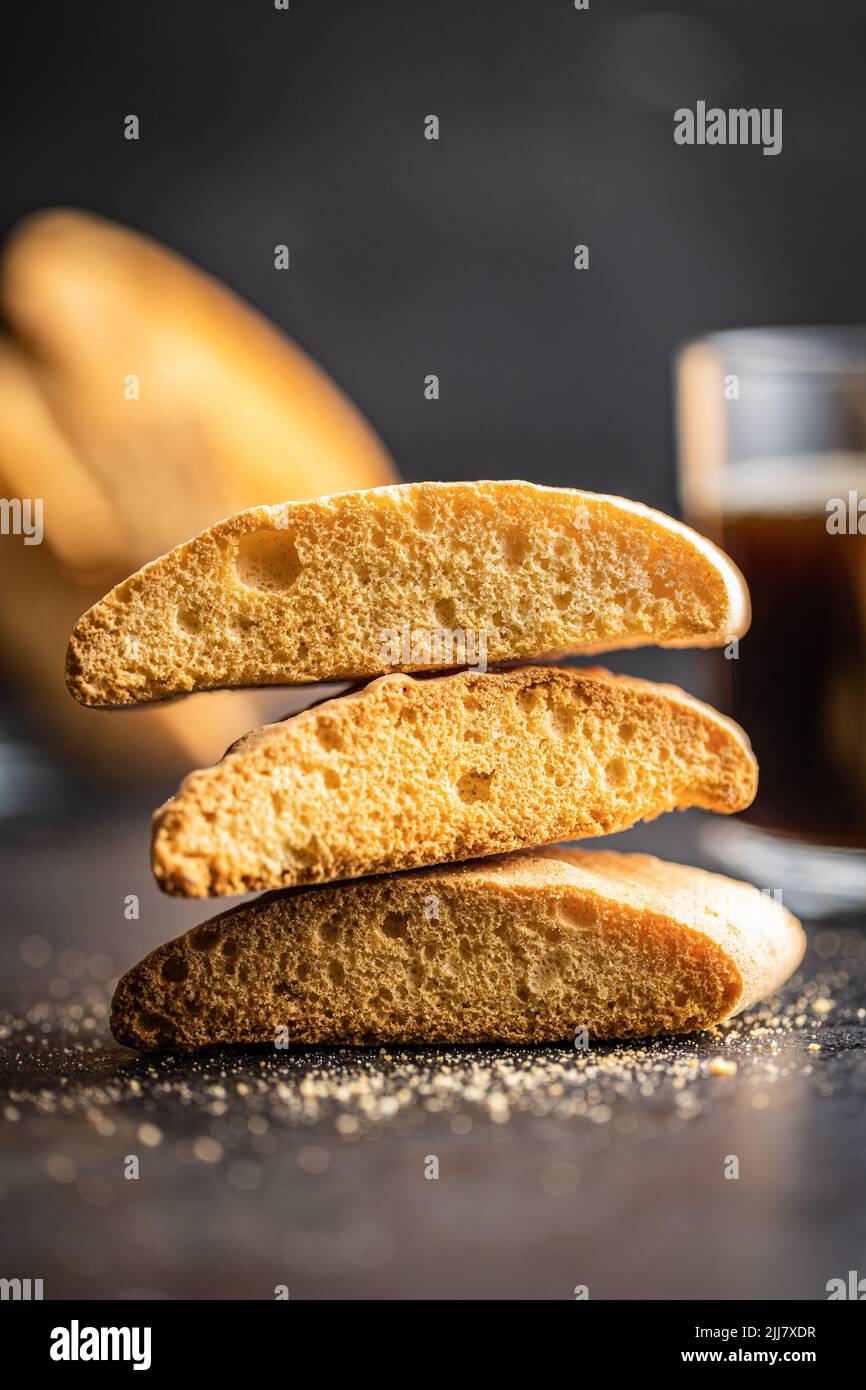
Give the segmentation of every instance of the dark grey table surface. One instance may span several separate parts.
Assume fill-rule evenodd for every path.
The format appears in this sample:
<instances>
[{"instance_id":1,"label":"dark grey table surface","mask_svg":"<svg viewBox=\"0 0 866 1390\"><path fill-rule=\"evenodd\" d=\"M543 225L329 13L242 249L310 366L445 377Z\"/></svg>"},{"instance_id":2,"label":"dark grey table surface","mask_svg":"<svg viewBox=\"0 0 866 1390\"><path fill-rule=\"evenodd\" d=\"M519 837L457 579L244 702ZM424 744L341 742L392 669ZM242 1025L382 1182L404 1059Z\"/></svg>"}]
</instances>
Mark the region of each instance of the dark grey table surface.
<instances>
[{"instance_id":1,"label":"dark grey table surface","mask_svg":"<svg viewBox=\"0 0 866 1390\"><path fill-rule=\"evenodd\" d=\"M576 1286L587 1286L590 1298L824 1299L828 1280L866 1269L866 1064L866 926L855 922L814 927L805 966L780 997L716 1034L622 1047L598 1046L585 1057L566 1047L312 1052L220 1052L189 1059L147 1059L113 1044L106 1015L113 979L148 950L209 915L209 906L163 899L150 881L147 856L150 798L137 798L9 825L0 857L4 888L0 1062L2 1276L43 1278L45 1297L271 1299L282 1285L292 1298L574 1299ZM618 843L700 863L694 816L673 816L619 838ZM126 920L123 902L132 893L140 898L140 919Z\"/></svg>"}]
</instances>

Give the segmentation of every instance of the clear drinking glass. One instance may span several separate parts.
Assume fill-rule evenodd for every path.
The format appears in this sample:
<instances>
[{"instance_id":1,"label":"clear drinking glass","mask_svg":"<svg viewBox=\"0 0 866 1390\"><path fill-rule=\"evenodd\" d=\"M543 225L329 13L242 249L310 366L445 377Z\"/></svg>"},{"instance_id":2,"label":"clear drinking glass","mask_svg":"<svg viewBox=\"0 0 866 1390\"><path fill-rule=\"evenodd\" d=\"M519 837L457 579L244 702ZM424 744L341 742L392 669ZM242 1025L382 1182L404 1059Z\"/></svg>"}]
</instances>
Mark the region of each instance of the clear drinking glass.
<instances>
[{"instance_id":1,"label":"clear drinking glass","mask_svg":"<svg viewBox=\"0 0 866 1390\"><path fill-rule=\"evenodd\" d=\"M686 345L676 357L676 379L681 498L686 520L724 547L744 573L752 595L753 619L749 634L713 664L717 700L750 734L761 769L759 795L747 813L706 827L707 851L726 868L768 886L780 887L793 910L817 917L866 905L866 397L866 327L748 329L715 333Z\"/></svg>"}]
</instances>

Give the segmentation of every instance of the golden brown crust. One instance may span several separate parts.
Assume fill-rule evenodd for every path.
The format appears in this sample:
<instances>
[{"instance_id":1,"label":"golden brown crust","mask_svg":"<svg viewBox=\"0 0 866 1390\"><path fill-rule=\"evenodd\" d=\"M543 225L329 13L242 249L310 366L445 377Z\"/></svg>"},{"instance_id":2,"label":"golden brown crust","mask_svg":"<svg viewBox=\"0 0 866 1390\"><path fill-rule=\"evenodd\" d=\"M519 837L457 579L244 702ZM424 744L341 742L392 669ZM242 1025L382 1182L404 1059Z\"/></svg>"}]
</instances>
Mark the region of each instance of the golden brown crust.
<instances>
[{"instance_id":1,"label":"golden brown crust","mask_svg":"<svg viewBox=\"0 0 866 1390\"><path fill-rule=\"evenodd\" d=\"M117 1041L133 1047L192 1049L222 1043L403 1043L536 1042L566 1039L584 1026L593 1039L694 1031L711 1026L779 988L801 961L805 938L799 923L779 903L746 884L644 856L557 848L326 887L275 893L231 910L154 951L120 980L113 1000L111 1026Z\"/></svg>"},{"instance_id":2,"label":"golden brown crust","mask_svg":"<svg viewBox=\"0 0 866 1390\"><path fill-rule=\"evenodd\" d=\"M666 516L622 499L519 482L420 483L381 488L239 513L143 568L83 615L71 636L67 657L67 683L76 700L95 706L127 706L171 695L221 687L365 679L396 670L413 671L527 660L558 652L595 651L652 643L668 646L720 645L749 626L748 596L740 573L711 543Z\"/></svg>"},{"instance_id":3,"label":"golden brown crust","mask_svg":"<svg viewBox=\"0 0 866 1390\"><path fill-rule=\"evenodd\" d=\"M390 676L245 736L214 767L189 774L176 795L154 816L152 865L162 889L181 896L214 896L355 877L499 853L550 842L613 833L669 810L694 806L729 814L748 805L756 791L757 767L747 739L740 727L682 691L596 669L538 666L507 671L430 677Z\"/></svg>"}]
</instances>

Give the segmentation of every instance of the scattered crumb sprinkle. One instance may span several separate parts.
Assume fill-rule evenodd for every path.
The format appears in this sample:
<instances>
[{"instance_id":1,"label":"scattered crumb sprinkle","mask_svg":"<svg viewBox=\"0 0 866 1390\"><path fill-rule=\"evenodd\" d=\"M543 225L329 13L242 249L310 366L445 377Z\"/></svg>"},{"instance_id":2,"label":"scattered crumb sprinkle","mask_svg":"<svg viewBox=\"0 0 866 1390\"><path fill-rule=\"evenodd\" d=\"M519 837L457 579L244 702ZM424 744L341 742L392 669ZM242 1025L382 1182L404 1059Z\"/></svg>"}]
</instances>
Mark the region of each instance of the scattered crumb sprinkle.
<instances>
[{"instance_id":1,"label":"scattered crumb sprinkle","mask_svg":"<svg viewBox=\"0 0 866 1390\"><path fill-rule=\"evenodd\" d=\"M841 1020L866 1019L855 992L857 984L834 952L833 966L795 981L793 989L702 1035L628 1042L592 1043L585 1051L563 1044L547 1046L228 1049L187 1056L135 1054L115 1046L109 1035L110 984L86 973L68 977L60 993L50 989L18 1013L0 1010L0 1121L22 1124L48 1117L78 1116L89 1128L89 1138L110 1153L164 1146L167 1158L180 1164L210 1166L217 1180L246 1193L263 1183L267 1158L291 1142L299 1176L328 1173L334 1163L333 1144L364 1141L389 1126L406 1135L424 1125L441 1125L457 1140L486 1125L504 1129L529 1117L547 1116L593 1130L592 1143L609 1143L606 1127L624 1135L655 1126L677 1128L699 1122L719 1097L732 1094L759 1111L771 1105L774 1089L793 1077L811 1077L815 1054L824 1050L813 1038L831 1026L826 1016L836 1009ZM77 1184L81 1176L72 1161L59 1152L46 1161L45 1172L54 1182ZM89 1185L84 1199L97 1205L113 1200L113 1188ZM811 1083L821 1096L834 1092L819 1066ZM737 1078L711 1095L705 1077ZM840 1054L854 1062L857 1048Z\"/></svg>"}]
</instances>

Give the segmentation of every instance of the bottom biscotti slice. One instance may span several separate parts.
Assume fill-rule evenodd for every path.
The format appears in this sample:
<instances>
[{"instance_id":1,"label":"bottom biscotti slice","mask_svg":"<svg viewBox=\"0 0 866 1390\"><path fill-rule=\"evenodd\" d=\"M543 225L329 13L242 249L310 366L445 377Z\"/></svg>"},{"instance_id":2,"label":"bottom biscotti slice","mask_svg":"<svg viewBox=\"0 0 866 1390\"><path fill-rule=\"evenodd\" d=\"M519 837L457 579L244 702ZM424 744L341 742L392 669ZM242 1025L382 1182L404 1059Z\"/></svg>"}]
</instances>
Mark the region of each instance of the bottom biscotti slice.
<instances>
[{"instance_id":1,"label":"bottom biscotti slice","mask_svg":"<svg viewBox=\"0 0 866 1390\"><path fill-rule=\"evenodd\" d=\"M707 1028L776 990L799 965L806 941L800 924L781 904L747 884L641 855L556 848L318 888L279 891L220 915L151 953L119 981L112 1005L111 1028L117 1040L132 1047L192 1049L218 1043L443 1043L556 1041L586 1027L591 1038L634 1037Z\"/></svg>"}]
</instances>

